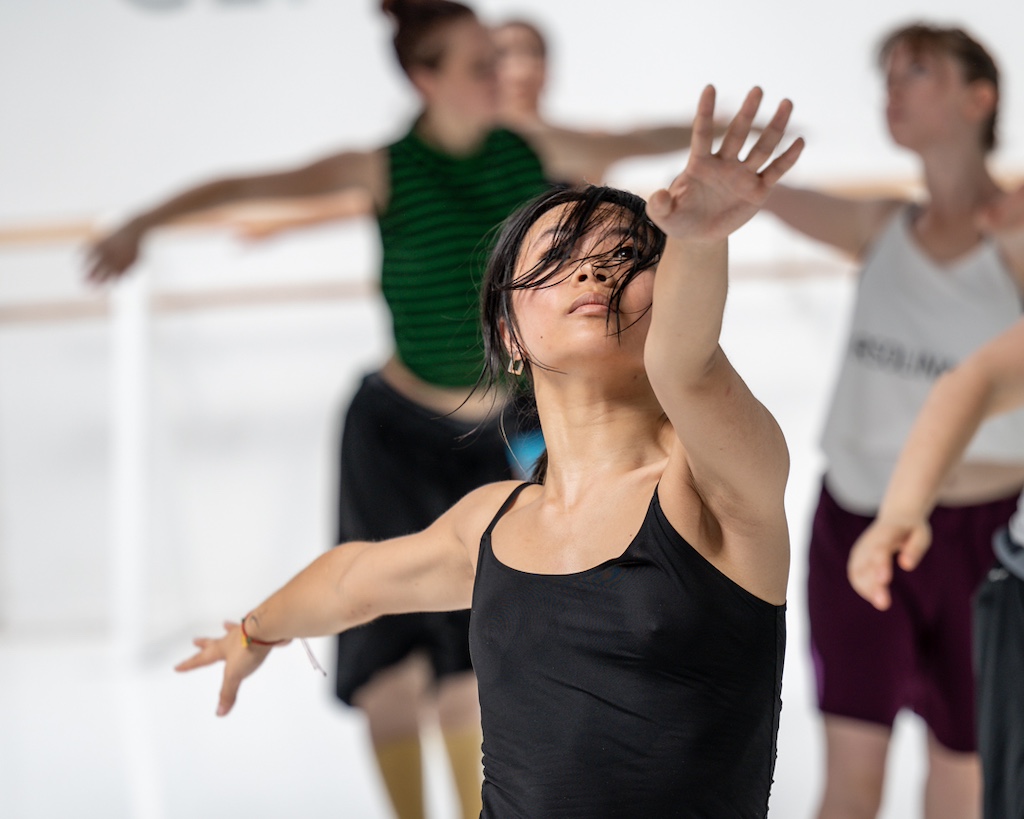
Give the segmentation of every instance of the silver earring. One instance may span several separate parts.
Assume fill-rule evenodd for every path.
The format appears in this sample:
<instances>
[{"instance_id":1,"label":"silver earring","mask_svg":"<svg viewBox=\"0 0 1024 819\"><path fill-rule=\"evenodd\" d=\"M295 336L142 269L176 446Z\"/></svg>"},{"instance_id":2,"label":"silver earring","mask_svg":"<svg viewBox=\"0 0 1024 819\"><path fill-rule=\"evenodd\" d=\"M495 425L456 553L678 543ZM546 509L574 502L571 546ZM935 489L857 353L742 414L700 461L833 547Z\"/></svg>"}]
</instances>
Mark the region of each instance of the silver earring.
<instances>
[{"instance_id":1,"label":"silver earring","mask_svg":"<svg viewBox=\"0 0 1024 819\"><path fill-rule=\"evenodd\" d=\"M522 358L511 358L508 364L507 372L517 377L522 375L525 365L525 360Z\"/></svg>"}]
</instances>

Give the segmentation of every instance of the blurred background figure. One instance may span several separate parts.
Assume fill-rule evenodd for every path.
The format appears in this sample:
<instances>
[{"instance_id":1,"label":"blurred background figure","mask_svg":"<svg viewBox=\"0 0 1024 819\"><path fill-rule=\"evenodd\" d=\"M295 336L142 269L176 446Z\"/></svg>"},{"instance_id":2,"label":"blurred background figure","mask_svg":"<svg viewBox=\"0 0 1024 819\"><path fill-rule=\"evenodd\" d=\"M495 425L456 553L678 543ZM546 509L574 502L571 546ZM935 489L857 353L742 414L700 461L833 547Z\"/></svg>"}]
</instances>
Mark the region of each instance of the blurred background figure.
<instances>
[{"instance_id":1,"label":"blurred background figure","mask_svg":"<svg viewBox=\"0 0 1024 819\"><path fill-rule=\"evenodd\" d=\"M547 83L548 61L548 45L541 31L534 23L520 19L510 19L491 28L498 52L498 63L499 111L504 122L528 127L544 123L541 112L542 99Z\"/></svg>"},{"instance_id":2,"label":"blurred background figure","mask_svg":"<svg viewBox=\"0 0 1024 819\"><path fill-rule=\"evenodd\" d=\"M931 523L936 547L916 573L893 578L891 609L880 614L852 590L845 572L851 547L877 512L900 448L935 378L1020 318L1024 280L1024 234L1019 227L990 232L979 228L979 216L1004 196L985 162L994 145L1000 86L996 65L985 48L961 29L920 24L898 29L886 37L878 54L887 90L886 118L893 142L918 156L927 193L921 203L888 199L849 199L807 190L778 189L766 208L797 230L855 256L862 264L851 330L823 438L827 465L810 542L808 598L819 707L824 714L828 773L819 814L822 819L875 818L880 806L892 725L901 708L913 709L928 725L928 772L923 803L926 819L968 819L979 815L980 801L970 631L970 598L990 566L990 538L1012 515L1024 480L1024 412L993 421L972 445L953 479L943 486Z\"/></svg>"},{"instance_id":3,"label":"blurred background figure","mask_svg":"<svg viewBox=\"0 0 1024 819\"><path fill-rule=\"evenodd\" d=\"M878 517L857 541L851 553L849 576L857 592L882 612L891 605L890 588L896 559L900 570L914 571L931 547L930 517L940 492L985 420L1024 405L1024 319L939 379L916 420L880 506ZM973 606L979 749L982 762L984 819L1010 819L1024 815L1024 634L1024 496L1022 492L1015 515L993 540L995 561L976 594ZM1024 188L1016 198L1024 204Z\"/></svg>"},{"instance_id":4,"label":"blurred background figure","mask_svg":"<svg viewBox=\"0 0 1024 819\"><path fill-rule=\"evenodd\" d=\"M392 318L395 351L379 371L366 376L346 412L339 460L338 542L392 538L422 530L471 489L509 476L506 451L494 410L502 397L472 392L483 362L477 301L488 233L519 205L547 188L541 159L530 145L508 130L496 129L494 50L490 35L467 6L445 0L384 0L383 10L395 21L394 53L423 105L408 134L379 150L338 153L302 167L273 174L220 179L188 190L131 219L92 248L89 278L102 282L123 273L135 260L142 240L151 228L187 213L243 199L311 196L354 190L374 207L383 245L381 284ZM479 709L468 647L468 611L391 616L338 636L337 697L364 712L382 776L399 819L417 819L424 816L420 724L433 718L441 727L465 818L479 816L481 783Z\"/></svg>"},{"instance_id":5,"label":"blurred background figure","mask_svg":"<svg viewBox=\"0 0 1024 819\"><path fill-rule=\"evenodd\" d=\"M572 184L584 182L599 184L603 181L610 165L626 157L654 155L678 150L688 145L691 137L690 123L681 123L633 128L616 132L604 131L577 132L555 125L542 114L543 98L547 83L548 67L548 45L540 27L524 19L511 19L492 28L498 55L497 63L500 118L508 127L527 135L558 133L571 145L573 138L599 137L602 150L573 152L565 158L569 174L559 181ZM716 125L716 137L724 133L724 126Z\"/></svg>"},{"instance_id":6,"label":"blurred background figure","mask_svg":"<svg viewBox=\"0 0 1024 819\"><path fill-rule=\"evenodd\" d=\"M564 146L556 160L564 175L554 182L570 184L588 182L596 185L603 181L610 166L623 159L669 153L685 149L690 143L691 129L689 123L650 127L639 127L616 132L581 130L554 126L541 115L542 99L547 82L548 62L547 42L538 25L516 18L491 28L497 52L498 120L506 127L528 138L551 141L551 132L557 131L556 139ZM312 197L305 201L292 203L291 212L285 215L236 215L231 221L243 236L253 239L267 238L294 229L367 215L372 212L372 202L358 191L346 191L329 196ZM723 127L716 124L716 135L721 135Z\"/></svg>"}]
</instances>

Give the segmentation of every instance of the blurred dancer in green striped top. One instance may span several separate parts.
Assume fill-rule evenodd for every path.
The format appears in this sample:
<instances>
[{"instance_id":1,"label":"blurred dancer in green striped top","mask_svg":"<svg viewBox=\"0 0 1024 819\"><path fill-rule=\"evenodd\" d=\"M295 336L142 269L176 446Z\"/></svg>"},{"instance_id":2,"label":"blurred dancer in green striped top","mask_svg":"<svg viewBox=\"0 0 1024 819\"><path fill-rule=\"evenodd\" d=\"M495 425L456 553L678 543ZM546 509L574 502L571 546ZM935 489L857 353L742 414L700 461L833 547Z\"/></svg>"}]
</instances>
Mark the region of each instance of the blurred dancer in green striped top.
<instances>
[{"instance_id":1,"label":"blurred dancer in green striped top","mask_svg":"<svg viewBox=\"0 0 1024 819\"><path fill-rule=\"evenodd\" d=\"M548 179L574 179L581 161L607 162L627 155L683 149L689 145L690 128L678 127L667 142L637 144L620 136L558 129L533 129L521 135L499 126L496 50L490 34L468 6L447 0L386 0L381 5L395 25L394 47L400 64L421 99L423 109L402 138L377 150L340 152L301 167L276 173L219 179L188 190L133 218L89 248L89 278L97 283L116 278L134 264L147 231L184 214L240 200L323 195L348 190L364 192L373 202L383 245L381 287L393 319L394 352L380 370L365 377L346 414L340 461L338 542L385 539L420 531L472 489L509 476L507 450L496 415L502 396L472 392L483 367L478 295L491 231L519 205L546 189ZM423 817L419 728L425 712L438 714L466 818L480 815L480 715L468 647L468 611L384 618L340 637L337 688L340 699L365 711L381 771L399 819Z\"/></svg>"}]
</instances>

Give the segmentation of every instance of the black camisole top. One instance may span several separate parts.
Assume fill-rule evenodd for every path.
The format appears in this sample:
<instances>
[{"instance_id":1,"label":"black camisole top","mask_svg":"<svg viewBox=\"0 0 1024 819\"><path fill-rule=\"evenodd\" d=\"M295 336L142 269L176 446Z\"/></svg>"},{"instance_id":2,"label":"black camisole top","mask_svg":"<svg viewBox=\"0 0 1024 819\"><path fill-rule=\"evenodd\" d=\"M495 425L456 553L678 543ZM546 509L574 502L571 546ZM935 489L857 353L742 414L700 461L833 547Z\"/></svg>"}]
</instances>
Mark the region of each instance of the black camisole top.
<instances>
[{"instance_id":1,"label":"black camisole top","mask_svg":"<svg viewBox=\"0 0 1024 819\"><path fill-rule=\"evenodd\" d=\"M479 686L484 741L483 819L588 819L682 817L689 819L742 819L766 816L775 760L785 639L785 609L755 597L716 569L672 528L661 509L656 489L641 529L622 555L586 571L565 575L534 574L509 568L495 557L490 540L494 527L527 483L514 490L482 536L472 606L470 644Z\"/></svg>"}]
</instances>

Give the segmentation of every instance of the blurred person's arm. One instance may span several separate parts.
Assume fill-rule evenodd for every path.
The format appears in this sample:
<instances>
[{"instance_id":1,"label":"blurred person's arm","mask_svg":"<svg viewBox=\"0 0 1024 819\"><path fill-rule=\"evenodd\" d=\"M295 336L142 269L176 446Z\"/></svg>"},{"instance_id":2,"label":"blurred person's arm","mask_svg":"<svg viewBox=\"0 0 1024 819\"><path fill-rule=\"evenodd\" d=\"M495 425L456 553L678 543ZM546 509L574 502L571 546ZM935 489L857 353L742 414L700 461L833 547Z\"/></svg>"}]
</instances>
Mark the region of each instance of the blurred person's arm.
<instances>
[{"instance_id":1,"label":"blurred person's arm","mask_svg":"<svg viewBox=\"0 0 1024 819\"><path fill-rule=\"evenodd\" d=\"M1024 405L1024 319L1020 319L1014 326L980 349L954 369L939 378L922 408L908 437L892 475L876 520L857 541L850 555L848 570L850 582L859 594L880 610L890 606L889 586L892 579L894 555L902 569L909 571L917 566L930 545L931 535L928 520L944 481L957 464L983 421L992 416Z\"/></svg>"},{"instance_id":2,"label":"blurred person's arm","mask_svg":"<svg viewBox=\"0 0 1024 819\"><path fill-rule=\"evenodd\" d=\"M789 226L811 238L834 247L857 259L861 258L868 247L889 220L906 202L895 199L853 199L814 190L778 185L763 208Z\"/></svg>"},{"instance_id":3,"label":"blurred person's arm","mask_svg":"<svg viewBox=\"0 0 1024 819\"><path fill-rule=\"evenodd\" d=\"M1024 295L1024 183L1015 190L1006 194L993 204L983 209L979 215L978 226L983 232L993 235L999 248L1000 254L1015 276L1020 290Z\"/></svg>"},{"instance_id":4,"label":"blurred person's arm","mask_svg":"<svg viewBox=\"0 0 1024 819\"><path fill-rule=\"evenodd\" d=\"M243 238L250 240L268 239L294 230L374 215L374 201L367 191L357 188L350 188L335 194L286 201L278 208L264 210L229 212L222 222L232 228Z\"/></svg>"},{"instance_id":5,"label":"blurred person's arm","mask_svg":"<svg viewBox=\"0 0 1024 819\"><path fill-rule=\"evenodd\" d=\"M644 127L615 132L575 130L538 123L519 129L523 136L530 141L541 157L548 175L552 179L600 184L609 166L620 160L636 156L647 156L689 149L694 131L689 123L652 127ZM725 125L715 123L714 137L724 134Z\"/></svg>"},{"instance_id":6,"label":"blurred person's arm","mask_svg":"<svg viewBox=\"0 0 1024 819\"><path fill-rule=\"evenodd\" d=\"M187 189L154 207L138 213L114 231L101 238L89 247L87 254L88 279L94 282L103 282L123 274L137 259L141 242L148 232L156 227L186 215L226 204L248 200L319 196L347 189L361 189L370 196L375 206L382 207L386 199L385 152L380 150L369 152L348 152L336 154L297 168L274 173L222 178Z\"/></svg>"}]
</instances>

